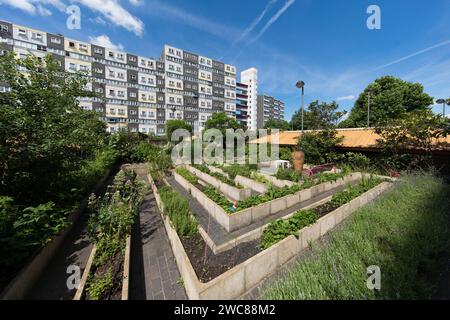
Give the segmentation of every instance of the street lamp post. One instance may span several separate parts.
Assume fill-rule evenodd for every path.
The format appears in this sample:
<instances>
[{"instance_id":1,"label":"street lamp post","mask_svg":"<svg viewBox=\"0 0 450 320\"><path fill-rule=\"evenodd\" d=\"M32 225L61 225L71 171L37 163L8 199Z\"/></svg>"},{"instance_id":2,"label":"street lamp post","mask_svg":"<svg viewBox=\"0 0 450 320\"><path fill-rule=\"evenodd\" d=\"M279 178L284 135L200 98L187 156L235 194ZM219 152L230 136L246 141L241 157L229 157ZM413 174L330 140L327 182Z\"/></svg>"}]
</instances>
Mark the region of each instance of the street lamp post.
<instances>
[{"instance_id":1,"label":"street lamp post","mask_svg":"<svg viewBox=\"0 0 450 320\"><path fill-rule=\"evenodd\" d=\"M447 102L445 99L439 99L435 102L438 104L442 104L443 106L443 117L445 117L445 108L446 104L449 104L450 106L449 101L450 103L450 98Z\"/></svg>"},{"instance_id":2,"label":"street lamp post","mask_svg":"<svg viewBox=\"0 0 450 320\"><path fill-rule=\"evenodd\" d=\"M301 130L303 133L304 127L304 92L305 82L300 80L296 83L296 87L302 90L301 97Z\"/></svg>"}]
</instances>

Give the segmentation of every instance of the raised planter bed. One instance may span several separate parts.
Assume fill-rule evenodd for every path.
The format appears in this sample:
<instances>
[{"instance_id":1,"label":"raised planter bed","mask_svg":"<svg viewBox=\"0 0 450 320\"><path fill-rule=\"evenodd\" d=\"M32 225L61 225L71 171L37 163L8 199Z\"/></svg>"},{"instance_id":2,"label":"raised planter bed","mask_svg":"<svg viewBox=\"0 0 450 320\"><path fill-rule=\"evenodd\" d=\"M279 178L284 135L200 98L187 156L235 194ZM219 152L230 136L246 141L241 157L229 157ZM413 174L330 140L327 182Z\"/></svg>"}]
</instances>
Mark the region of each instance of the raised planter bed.
<instances>
[{"instance_id":1,"label":"raised planter bed","mask_svg":"<svg viewBox=\"0 0 450 320\"><path fill-rule=\"evenodd\" d=\"M335 188L342 185L361 179L362 173L353 173L338 180L324 183L300 191L294 194L285 196L271 201L230 214L225 211L222 207L209 198L200 190L174 171L174 179L184 188L189 191L194 198L197 199L207 212L223 227L229 232L234 231L251 224L290 207L302 201L308 200L317 195Z\"/></svg>"},{"instance_id":2,"label":"raised planter bed","mask_svg":"<svg viewBox=\"0 0 450 320\"><path fill-rule=\"evenodd\" d=\"M130 261L131 247L131 235L126 238L126 244L122 269L122 282L121 289L120 300L128 300L129 292L129 281L130 267L131 259ZM86 300L86 284L89 276L93 270L93 263L97 249L95 243L92 248L85 268L78 288L73 300Z\"/></svg>"},{"instance_id":3,"label":"raised planter bed","mask_svg":"<svg viewBox=\"0 0 450 320\"><path fill-rule=\"evenodd\" d=\"M204 283L199 280L182 242L168 220L164 218L164 223L178 267L183 278L187 294L190 299L235 299L240 297L260 283L264 279L304 249L308 247L312 241L315 241L338 225L359 208L373 200L393 184L384 182L335 210L323 216L314 224L299 231L299 237L290 236L243 262L210 281ZM156 185L152 184L158 206L162 205Z\"/></svg>"},{"instance_id":4,"label":"raised planter bed","mask_svg":"<svg viewBox=\"0 0 450 320\"><path fill-rule=\"evenodd\" d=\"M216 178L193 167L189 165L185 168L200 179L216 188L226 196L232 200L238 201L243 200L251 196L252 196L252 189L246 188L240 189L223 182Z\"/></svg>"},{"instance_id":5,"label":"raised planter bed","mask_svg":"<svg viewBox=\"0 0 450 320\"><path fill-rule=\"evenodd\" d=\"M237 174L234 180L237 184L243 185L243 186L252 190L256 193L262 194L267 192L268 191L268 187L264 184L256 181L247 177L242 176ZM208 166L208 167L210 171L219 173L229 177L229 175L221 169L213 166Z\"/></svg>"},{"instance_id":6,"label":"raised planter bed","mask_svg":"<svg viewBox=\"0 0 450 320\"><path fill-rule=\"evenodd\" d=\"M296 183L288 180L282 180L278 179L275 177L261 172L257 172L257 174L262 176L265 178L275 186L281 188L286 186L290 187Z\"/></svg>"}]
</instances>

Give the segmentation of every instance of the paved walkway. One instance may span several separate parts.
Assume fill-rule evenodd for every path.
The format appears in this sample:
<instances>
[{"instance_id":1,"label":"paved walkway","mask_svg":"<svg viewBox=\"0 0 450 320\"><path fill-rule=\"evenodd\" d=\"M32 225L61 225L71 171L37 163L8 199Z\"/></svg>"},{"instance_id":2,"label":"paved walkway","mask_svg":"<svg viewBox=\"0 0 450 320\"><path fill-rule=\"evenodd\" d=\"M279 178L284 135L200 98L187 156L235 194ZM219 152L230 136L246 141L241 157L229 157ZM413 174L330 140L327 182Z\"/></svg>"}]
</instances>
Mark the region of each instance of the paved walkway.
<instances>
[{"instance_id":1,"label":"paved walkway","mask_svg":"<svg viewBox=\"0 0 450 320\"><path fill-rule=\"evenodd\" d=\"M198 201L194 198L172 177L167 179L167 180L171 186L183 196L189 199L190 210L195 214L199 222L199 223L208 234L216 246L219 246L225 243L249 232L263 226L271 221L281 218L327 198L334 194L335 192L343 190L346 186L341 186L316 196L306 201L302 201L291 207L281 211L264 219L245 227L235 231L229 232L213 219L211 219L209 214Z\"/></svg>"},{"instance_id":2,"label":"paved walkway","mask_svg":"<svg viewBox=\"0 0 450 320\"><path fill-rule=\"evenodd\" d=\"M153 193L151 191L145 198L141 206L140 211L139 218L134 229L131 258L132 263L130 283L130 299L135 300L187 300L188 298L180 281L181 277L177 267L171 247L159 212L156 203ZM148 183L147 174L147 170L144 165L135 166L136 171L140 177Z\"/></svg>"}]
</instances>

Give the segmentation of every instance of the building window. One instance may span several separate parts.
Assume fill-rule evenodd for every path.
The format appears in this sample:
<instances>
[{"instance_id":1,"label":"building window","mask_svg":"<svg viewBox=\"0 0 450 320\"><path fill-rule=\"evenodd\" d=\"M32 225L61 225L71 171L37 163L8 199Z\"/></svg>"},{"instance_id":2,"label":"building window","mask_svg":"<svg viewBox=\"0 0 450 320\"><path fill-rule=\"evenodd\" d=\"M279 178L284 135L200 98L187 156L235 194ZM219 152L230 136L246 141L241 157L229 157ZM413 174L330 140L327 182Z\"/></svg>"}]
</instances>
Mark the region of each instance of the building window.
<instances>
[{"instance_id":1,"label":"building window","mask_svg":"<svg viewBox=\"0 0 450 320\"><path fill-rule=\"evenodd\" d=\"M74 48L75 48L75 43L73 42L69 42L69 47Z\"/></svg>"},{"instance_id":2,"label":"building window","mask_svg":"<svg viewBox=\"0 0 450 320\"><path fill-rule=\"evenodd\" d=\"M103 54L103 50L100 48L94 48L94 53L99 54Z\"/></svg>"},{"instance_id":3,"label":"building window","mask_svg":"<svg viewBox=\"0 0 450 320\"><path fill-rule=\"evenodd\" d=\"M4 32L8 32L9 31L9 27L6 25L0 25L0 31Z\"/></svg>"}]
</instances>

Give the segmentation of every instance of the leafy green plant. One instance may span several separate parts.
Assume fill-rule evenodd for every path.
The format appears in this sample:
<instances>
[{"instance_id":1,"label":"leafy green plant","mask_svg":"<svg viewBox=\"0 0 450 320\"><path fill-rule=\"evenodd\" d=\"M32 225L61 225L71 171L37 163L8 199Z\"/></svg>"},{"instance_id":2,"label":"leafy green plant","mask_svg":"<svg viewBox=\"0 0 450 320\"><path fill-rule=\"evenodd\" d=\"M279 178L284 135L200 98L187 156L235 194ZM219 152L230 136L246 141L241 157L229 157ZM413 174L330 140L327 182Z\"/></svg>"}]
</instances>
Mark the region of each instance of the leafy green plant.
<instances>
[{"instance_id":1,"label":"leafy green plant","mask_svg":"<svg viewBox=\"0 0 450 320\"><path fill-rule=\"evenodd\" d=\"M251 178L252 171L253 172L257 170L257 165L251 164L231 164L233 165L221 166L220 167L221 169L228 174L231 179L233 179L238 175L250 178Z\"/></svg>"},{"instance_id":2,"label":"leafy green plant","mask_svg":"<svg viewBox=\"0 0 450 320\"><path fill-rule=\"evenodd\" d=\"M190 171L183 167L179 167L176 169L176 173L177 173L184 178L190 183L194 185L196 185L198 182L198 178L190 172Z\"/></svg>"},{"instance_id":3,"label":"leafy green plant","mask_svg":"<svg viewBox=\"0 0 450 320\"><path fill-rule=\"evenodd\" d=\"M291 235L298 236L298 231L303 228L316 222L319 216L314 210L300 210L294 214L291 218L285 220L281 219L272 222L264 229L260 245L262 249L266 249L280 241Z\"/></svg>"},{"instance_id":4,"label":"leafy green plant","mask_svg":"<svg viewBox=\"0 0 450 320\"><path fill-rule=\"evenodd\" d=\"M177 193L172 187L168 186L163 186L159 191L161 198L164 205L164 213L169 216L170 220L174 227L177 233L181 237L185 237L195 235L198 231L198 223L194 216L191 213L189 209L189 204L188 200Z\"/></svg>"},{"instance_id":5,"label":"leafy green plant","mask_svg":"<svg viewBox=\"0 0 450 320\"><path fill-rule=\"evenodd\" d=\"M88 281L87 285L86 290L89 300L100 300L105 297L105 293L111 290L114 284L112 270L110 269L100 277L94 280L90 279L92 281Z\"/></svg>"}]
</instances>

